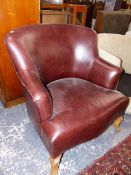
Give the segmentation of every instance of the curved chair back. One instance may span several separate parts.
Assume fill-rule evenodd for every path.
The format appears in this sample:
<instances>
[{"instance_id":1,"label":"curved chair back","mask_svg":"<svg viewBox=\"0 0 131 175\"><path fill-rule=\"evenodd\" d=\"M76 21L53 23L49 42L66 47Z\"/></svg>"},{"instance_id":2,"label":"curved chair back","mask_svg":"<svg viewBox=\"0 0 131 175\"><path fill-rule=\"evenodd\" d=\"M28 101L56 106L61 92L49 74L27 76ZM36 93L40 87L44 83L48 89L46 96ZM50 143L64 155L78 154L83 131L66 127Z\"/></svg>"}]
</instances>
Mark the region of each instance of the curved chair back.
<instances>
[{"instance_id":1,"label":"curved chair back","mask_svg":"<svg viewBox=\"0 0 131 175\"><path fill-rule=\"evenodd\" d=\"M91 30L91 29L79 26L70 25L62 24L48 24L46 25L35 25L23 27L10 32L6 39L7 40L8 48L11 52L13 61L15 65L17 71L27 70L31 70L36 72L40 76L41 80L47 83L60 78L69 77L77 77L87 79L89 71L93 63L94 59L98 54L96 33Z\"/></svg>"}]
</instances>

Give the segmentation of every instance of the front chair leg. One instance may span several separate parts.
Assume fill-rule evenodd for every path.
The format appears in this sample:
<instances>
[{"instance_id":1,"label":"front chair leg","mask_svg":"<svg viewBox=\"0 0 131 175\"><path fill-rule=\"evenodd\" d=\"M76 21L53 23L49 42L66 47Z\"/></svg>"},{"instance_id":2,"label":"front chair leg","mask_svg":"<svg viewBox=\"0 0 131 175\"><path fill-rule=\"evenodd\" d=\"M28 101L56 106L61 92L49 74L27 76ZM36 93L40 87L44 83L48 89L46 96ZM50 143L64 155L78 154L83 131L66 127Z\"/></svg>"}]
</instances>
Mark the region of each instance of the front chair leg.
<instances>
[{"instance_id":1,"label":"front chair leg","mask_svg":"<svg viewBox=\"0 0 131 175\"><path fill-rule=\"evenodd\" d=\"M51 170L50 175L58 175L59 165L61 157L61 154L60 156L54 159L51 157L50 158Z\"/></svg>"},{"instance_id":2,"label":"front chair leg","mask_svg":"<svg viewBox=\"0 0 131 175\"><path fill-rule=\"evenodd\" d=\"M120 125L123 120L123 116L121 116L117 118L114 122L114 126L117 132L118 131L119 133L120 129Z\"/></svg>"}]
</instances>

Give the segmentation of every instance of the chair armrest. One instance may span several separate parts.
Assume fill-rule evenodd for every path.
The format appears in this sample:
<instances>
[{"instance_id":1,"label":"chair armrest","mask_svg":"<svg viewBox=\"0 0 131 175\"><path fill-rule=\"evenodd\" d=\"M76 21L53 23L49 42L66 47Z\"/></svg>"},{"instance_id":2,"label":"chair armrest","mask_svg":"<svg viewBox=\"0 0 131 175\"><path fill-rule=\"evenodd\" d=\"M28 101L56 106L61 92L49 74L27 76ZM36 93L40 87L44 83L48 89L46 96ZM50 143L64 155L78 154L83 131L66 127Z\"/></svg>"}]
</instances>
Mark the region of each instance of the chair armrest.
<instances>
[{"instance_id":1,"label":"chair armrest","mask_svg":"<svg viewBox=\"0 0 131 175\"><path fill-rule=\"evenodd\" d=\"M107 62L101 58L100 57L97 59L95 59L89 74L88 80L90 80L90 81L106 88L113 89L115 89L117 85L121 74L122 74L123 70L123 69L112 64Z\"/></svg>"},{"instance_id":2,"label":"chair armrest","mask_svg":"<svg viewBox=\"0 0 131 175\"><path fill-rule=\"evenodd\" d=\"M121 67L122 61L122 60L114 55L99 47L98 48L100 57L106 61L110 63L119 67Z\"/></svg>"},{"instance_id":3,"label":"chair armrest","mask_svg":"<svg viewBox=\"0 0 131 175\"><path fill-rule=\"evenodd\" d=\"M42 122L48 119L52 116L52 101L49 93L42 82L41 81L39 77L35 72L27 70L23 70L25 71L20 71L16 73L19 75L20 75L20 77L18 76L24 88L25 94L27 97L27 105L29 105L29 107L33 112L34 114L34 111L38 113L35 115L39 115L39 118ZM36 109L31 109L34 108Z\"/></svg>"}]
</instances>

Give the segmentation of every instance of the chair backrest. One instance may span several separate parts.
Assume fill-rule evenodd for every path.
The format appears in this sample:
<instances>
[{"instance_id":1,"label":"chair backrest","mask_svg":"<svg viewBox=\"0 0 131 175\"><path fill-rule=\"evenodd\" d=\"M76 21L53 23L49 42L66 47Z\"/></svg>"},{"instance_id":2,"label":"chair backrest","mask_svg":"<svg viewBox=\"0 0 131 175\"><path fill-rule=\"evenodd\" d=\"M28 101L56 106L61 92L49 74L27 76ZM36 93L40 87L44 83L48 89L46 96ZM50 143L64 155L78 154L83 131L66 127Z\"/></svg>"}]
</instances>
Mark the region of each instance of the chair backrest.
<instances>
[{"instance_id":1,"label":"chair backrest","mask_svg":"<svg viewBox=\"0 0 131 175\"><path fill-rule=\"evenodd\" d=\"M34 25L30 26L22 27L10 32L6 38L6 42L10 53L11 53L12 58L17 71L28 70L37 72L40 76L41 80L47 83L57 79L68 77L77 77L85 79L88 79L88 74L93 63L95 58L98 54L97 43L97 37L95 32L88 28L80 26L59 24L49 24L47 25Z\"/></svg>"}]
</instances>

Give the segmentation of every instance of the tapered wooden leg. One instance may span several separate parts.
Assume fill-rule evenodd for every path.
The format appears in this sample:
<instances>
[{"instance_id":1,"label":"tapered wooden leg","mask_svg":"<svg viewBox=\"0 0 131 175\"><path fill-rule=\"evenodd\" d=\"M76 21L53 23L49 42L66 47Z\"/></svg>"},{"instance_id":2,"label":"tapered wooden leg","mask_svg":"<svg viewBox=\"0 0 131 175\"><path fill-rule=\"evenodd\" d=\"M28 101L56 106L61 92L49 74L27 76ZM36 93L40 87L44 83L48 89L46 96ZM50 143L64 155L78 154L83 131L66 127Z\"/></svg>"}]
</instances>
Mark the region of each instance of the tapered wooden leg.
<instances>
[{"instance_id":1,"label":"tapered wooden leg","mask_svg":"<svg viewBox=\"0 0 131 175\"><path fill-rule=\"evenodd\" d=\"M114 122L114 126L117 132L118 131L119 133L120 129L120 125L123 120L123 116L121 116L117 118Z\"/></svg>"},{"instance_id":2,"label":"tapered wooden leg","mask_svg":"<svg viewBox=\"0 0 131 175\"><path fill-rule=\"evenodd\" d=\"M50 158L51 170L50 175L58 175L59 165L61 157L60 155L59 157L58 157L54 159L51 157Z\"/></svg>"}]
</instances>

